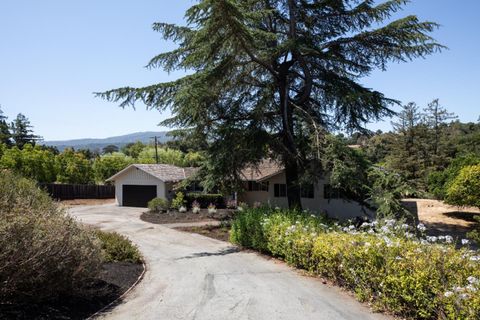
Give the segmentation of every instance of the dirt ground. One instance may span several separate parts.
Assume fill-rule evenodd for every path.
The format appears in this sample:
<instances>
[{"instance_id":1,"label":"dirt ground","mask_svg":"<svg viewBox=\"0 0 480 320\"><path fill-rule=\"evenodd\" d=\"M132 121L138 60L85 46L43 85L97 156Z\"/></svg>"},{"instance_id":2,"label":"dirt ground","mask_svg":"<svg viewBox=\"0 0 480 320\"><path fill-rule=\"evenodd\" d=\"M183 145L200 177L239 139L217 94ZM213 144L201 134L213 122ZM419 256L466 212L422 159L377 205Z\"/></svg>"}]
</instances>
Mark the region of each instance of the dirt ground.
<instances>
[{"instance_id":1,"label":"dirt ground","mask_svg":"<svg viewBox=\"0 0 480 320\"><path fill-rule=\"evenodd\" d=\"M445 204L441 201L428 199L404 199L404 204L412 213L417 214L420 222L424 223L427 227L427 233L434 235L447 234L459 237L465 237L466 232L470 231L475 224L474 216L480 214L480 209L469 207L458 207Z\"/></svg>"},{"instance_id":2,"label":"dirt ground","mask_svg":"<svg viewBox=\"0 0 480 320\"><path fill-rule=\"evenodd\" d=\"M110 199L82 199L66 200L60 201L60 203L68 207L76 206L81 205L95 205L110 204L115 202L115 201L114 197Z\"/></svg>"},{"instance_id":3,"label":"dirt ground","mask_svg":"<svg viewBox=\"0 0 480 320\"><path fill-rule=\"evenodd\" d=\"M96 279L92 279L89 283L85 283L85 287L81 289L81 294L74 295L70 296L66 295L54 300L41 303L13 304L6 304L0 303L0 319L38 320L51 319L66 319L75 320L86 319L93 314L105 307L118 298L135 283L143 271L143 265L124 262L116 262L114 263L105 263L101 271Z\"/></svg>"},{"instance_id":4,"label":"dirt ground","mask_svg":"<svg viewBox=\"0 0 480 320\"><path fill-rule=\"evenodd\" d=\"M202 209L198 214L193 213L192 211L188 211L183 213L176 211L171 211L164 213L145 212L139 217L144 221L156 224L186 223L192 222L215 221L227 220L232 217L234 211L227 209L217 209L217 212L213 214L209 214L206 209Z\"/></svg>"},{"instance_id":5,"label":"dirt ground","mask_svg":"<svg viewBox=\"0 0 480 320\"><path fill-rule=\"evenodd\" d=\"M178 227L174 229L186 232L195 233L209 237L219 240L228 242L230 237L230 227L228 226L214 225L205 225L207 226L187 227Z\"/></svg>"}]
</instances>

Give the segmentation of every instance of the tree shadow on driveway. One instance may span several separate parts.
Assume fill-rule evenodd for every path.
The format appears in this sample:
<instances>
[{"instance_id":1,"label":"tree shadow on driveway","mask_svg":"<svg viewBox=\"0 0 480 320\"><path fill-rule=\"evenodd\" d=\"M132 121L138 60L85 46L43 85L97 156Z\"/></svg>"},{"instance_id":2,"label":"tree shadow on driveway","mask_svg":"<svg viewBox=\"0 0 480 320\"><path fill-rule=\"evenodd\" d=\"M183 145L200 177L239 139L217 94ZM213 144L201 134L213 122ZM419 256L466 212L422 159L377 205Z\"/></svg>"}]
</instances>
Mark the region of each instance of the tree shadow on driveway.
<instances>
[{"instance_id":1,"label":"tree shadow on driveway","mask_svg":"<svg viewBox=\"0 0 480 320\"><path fill-rule=\"evenodd\" d=\"M230 254L239 252L240 250L239 248L235 247L229 247L217 251L215 252L202 252L194 253L190 255L182 257L176 259L174 260L191 259L204 257L215 256L222 256Z\"/></svg>"}]
</instances>

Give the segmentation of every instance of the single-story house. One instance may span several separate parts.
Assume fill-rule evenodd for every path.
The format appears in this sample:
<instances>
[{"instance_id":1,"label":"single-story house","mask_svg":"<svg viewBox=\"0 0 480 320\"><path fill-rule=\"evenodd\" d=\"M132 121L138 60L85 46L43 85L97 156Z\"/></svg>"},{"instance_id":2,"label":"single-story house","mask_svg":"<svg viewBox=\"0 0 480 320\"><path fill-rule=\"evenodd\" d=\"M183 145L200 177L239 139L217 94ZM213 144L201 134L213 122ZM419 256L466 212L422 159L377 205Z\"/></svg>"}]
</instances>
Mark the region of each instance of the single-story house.
<instances>
[{"instance_id":1,"label":"single-story house","mask_svg":"<svg viewBox=\"0 0 480 320\"><path fill-rule=\"evenodd\" d=\"M244 181L244 192L238 194L237 198L239 202L245 202L252 207L255 203L268 204L274 207L280 207L284 208L288 206L285 171L283 167L275 161L269 160L264 160L258 165L245 168L241 174ZM374 212L362 206L355 201L343 199L341 193L333 188L328 183L328 175L314 183L301 189L301 201L303 209L308 209L315 212L323 212L332 217L340 219L347 219L359 216L374 216Z\"/></svg>"},{"instance_id":2,"label":"single-story house","mask_svg":"<svg viewBox=\"0 0 480 320\"><path fill-rule=\"evenodd\" d=\"M183 168L172 165L164 164L132 164L114 175L105 181L115 182L115 192L116 204L120 206L146 207L148 202L155 197L170 199L173 197L174 187L177 183L188 178L194 174L197 169L191 167Z\"/></svg>"}]
</instances>

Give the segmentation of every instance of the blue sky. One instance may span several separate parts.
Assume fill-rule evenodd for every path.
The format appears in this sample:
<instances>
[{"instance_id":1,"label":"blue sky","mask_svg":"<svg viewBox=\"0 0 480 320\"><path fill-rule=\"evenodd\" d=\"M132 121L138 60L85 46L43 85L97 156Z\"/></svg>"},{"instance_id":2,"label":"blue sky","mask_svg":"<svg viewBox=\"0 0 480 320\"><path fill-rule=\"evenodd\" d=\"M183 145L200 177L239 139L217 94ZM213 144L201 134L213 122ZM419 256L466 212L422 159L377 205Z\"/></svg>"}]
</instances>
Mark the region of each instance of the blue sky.
<instances>
[{"instance_id":1,"label":"blue sky","mask_svg":"<svg viewBox=\"0 0 480 320\"><path fill-rule=\"evenodd\" d=\"M48 140L109 136L149 130L163 130L156 125L170 114L156 111L146 111L141 105L135 110L119 108L116 104L94 98L92 93L126 85L139 86L165 81L179 77L180 73L167 74L160 70L148 70L143 67L154 54L173 48L171 44L165 43L158 33L151 31L151 24L156 21L182 23L185 9L192 5L194 0L138 0L134 1L94 0L73 1L49 0L40 1L28 0L1 0L0 6L0 104L4 112L12 119L17 113L22 112L30 118L36 132ZM480 103L478 97L480 90L480 64L478 57L480 50L480 0L415 0L398 15L417 14L421 19L436 21L443 26L434 34L438 41L449 47L448 51L406 64L392 64L386 72L375 72L364 82L369 86L403 102L415 101L423 107L434 98L439 98L443 105L458 115L462 121L476 121L480 114ZM383 122L369 125L371 129L389 129L389 119Z\"/></svg>"}]
</instances>

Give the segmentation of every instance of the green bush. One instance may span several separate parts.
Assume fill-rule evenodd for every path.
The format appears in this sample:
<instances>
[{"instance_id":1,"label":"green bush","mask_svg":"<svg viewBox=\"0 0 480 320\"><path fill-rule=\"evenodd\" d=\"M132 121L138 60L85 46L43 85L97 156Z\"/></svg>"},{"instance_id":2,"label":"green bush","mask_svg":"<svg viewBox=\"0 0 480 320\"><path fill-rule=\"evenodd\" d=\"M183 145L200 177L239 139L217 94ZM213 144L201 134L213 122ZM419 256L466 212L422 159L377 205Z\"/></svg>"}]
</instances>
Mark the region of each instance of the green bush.
<instances>
[{"instance_id":1,"label":"green bush","mask_svg":"<svg viewBox=\"0 0 480 320\"><path fill-rule=\"evenodd\" d=\"M156 213L162 212L166 212L169 208L170 206L169 201L163 198L159 198L157 197L148 202L148 207L151 212L158 212Z\"/></svg>"},{"instance_id":2,"label":"green bush","mask_svg":"<svg viewBox=\"0 0 480 320\"><path fill-rule=\"evenodd\" d=\"M94 232L99 239L100 239L101 243L101 247L105 263L106 262L122 262L141 263L142 261L141 255L137 247L131 243L131 241L126 237L115 232L107 232L98 230Z\"/></svg>"},{"instance_id":3,"label":"green bush","mask_svg":"<svg viewBox=\"0 0 480 320\"><path fill-rule=\"evenodd\" d=\"M186 204L184 203L186 202L184 198L184 194L181 192L177 192L175 198L173 199L171 204L171 208L179 210L178 209Z\"/></svg>"},{"instance_id":4,"label":"green bush","mask_svg":"<svg viewBox=\"0 0 480 320\"><path fill-rule=\"evenodd\" d=\"M34 182L15 175L3 169L0 173L0 246L0 301L7 303L11 301L32 302L38 302L57 297L80 290L86 281L96 275L102 263L102 256L98 241L93 234L80 226L49 198L47 194L36 187Z\"/></svg>"},{"instance_id":5,"label":"green bush","mask_svg":"<svg viewBox=\"0 0 480 320\"><path fill-rule=\"evenodd\" d=\"M480 165L475 165L473 166L467 166L460 170L458 175L453 181L448 188L446 197L445 201L450 204L462 206L472 206L480 208Z\"/></svg>"},{"instance_id":6,"label":"green bush","mask_svg":"<svg viewBox=\"0 0 480 320\"><path fill-rule=\"evenodd\" d=\"M428 180L428 188L429 192L433 194L436 198L442 200L446 197L447 191L451 184L463 168L469 166L476 165L480 164L480 156L473 154L469 154L461 156L454 159L451 163L445 170L433 172L429 175Z\"/></svg>"},{"instance_id":7,"label":"green bush","mask_svg":"<svg viewBox=\"0 0 480 320\"><path fill-rule=\"evenodd\" d=\"M366 223L359 228L352 225L343 227L303 213L261 208L262 209L248 209L238 214L232 224L231 240L241 245L269 253L286 261L293 266L307 270L313 274L327 278L354 291L359 300L369 302L378 310L385 310L404 317L414 319L477 319L480 312L480 255L465 248L456 249L450 237L442 237L444 243L438 243L437 237L417 238L413 235L420 231L405 224L398 224L393 220L385 220L385 223Z\"/></svg>"},{"instance_id":8,"label":"green bush","mask_svg":"<svg viewBox=\"0 0 480 320\"><path fill-rule=\"evenodd\" d=\"M186 196L186 200L189 207L191 207L192 204L195 200L199 203L201 208L206 208L211 204L215 205L216 208L225 208L225 200L222 194L215 194L193 193L188 193Z\"/></svg>"}]
</instances>

